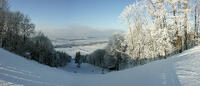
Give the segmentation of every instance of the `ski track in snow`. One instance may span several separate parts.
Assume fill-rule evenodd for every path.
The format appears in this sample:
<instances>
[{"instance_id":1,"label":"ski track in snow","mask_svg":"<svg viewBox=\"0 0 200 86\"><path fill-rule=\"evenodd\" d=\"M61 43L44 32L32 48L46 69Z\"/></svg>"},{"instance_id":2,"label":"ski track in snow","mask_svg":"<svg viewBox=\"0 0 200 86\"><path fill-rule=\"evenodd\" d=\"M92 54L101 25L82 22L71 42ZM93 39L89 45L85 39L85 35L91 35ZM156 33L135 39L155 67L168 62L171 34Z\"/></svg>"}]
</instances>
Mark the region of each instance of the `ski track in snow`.
<instances>
[{"instance_id":1,"label":"ski track in snow","mask_svg":"<svg viewBox=\"0 0 200 86\"><path fill-rule=\"evenodd\" d=\"M120 71L112 72L104 74L101 74L101 68L97 68L92 66L88 64L83 64L81 68L76 68L76 64L70 63L67 67L61 68L52 68L24 58L11 53L0 48L0 86L200 86L200 50L200 46L188 50L183 52L183 53L170 57L166 59L156 61L140 66ZM93 68L96 72L91 72ZM72 72L76 71L77 73Z\"/></svg>"},{"instance_id":2,"label":"ski track in snow","mask_svg":"<svg viewBox=\"0 0 200 86\"><path fill-rule=\"evenodd\" d=\"M0 80L0 86L23 86L25 85L15 84L14 83L2 80Z\"/></svg>"},{"instance_id":3,"label":"ski track in snow","mask_svg":"<svg viewBox=\"0 0 200 86\"><path fill-rule=\"evenodd\" d=\"M190 51L192 52L186 52L186 54L181 57L178 58L182 59L181 58L183 59L178 61L178 63L177 61L175 65L176 67L176 71L179 78L180 82L183 86L200 86L200 48L195 48Z\"/></svg>"},{"instance_id":4,"label":"ski track in snow","mask_svg":"<svg viewBox=\"0 0 200 86\"><path fill-rule=\"evenodd\" d=\"M36 78L40 78L40 76L38 76L33 73L29 72L30 71L19 70L13 67L5 66L3 67L1 64L0 67L0 71L14 72L19 74L32 77Z\"/></svg>"}]
</instances>

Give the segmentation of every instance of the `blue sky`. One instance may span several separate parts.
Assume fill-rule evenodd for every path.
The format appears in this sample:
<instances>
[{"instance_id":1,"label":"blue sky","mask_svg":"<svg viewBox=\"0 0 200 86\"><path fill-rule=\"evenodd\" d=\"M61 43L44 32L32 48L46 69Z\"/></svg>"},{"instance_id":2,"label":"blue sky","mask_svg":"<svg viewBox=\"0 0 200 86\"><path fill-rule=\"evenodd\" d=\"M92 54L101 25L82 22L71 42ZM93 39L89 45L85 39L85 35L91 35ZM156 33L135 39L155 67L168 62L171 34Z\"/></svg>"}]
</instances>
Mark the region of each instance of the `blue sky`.
<instances>
[{"instance_id":1,"label":"blue sky","mask_svg":"<svg viewBox=\"0 0 200 86\"><path fill-rule=\"evenodd\" d=\"M118 17L125 7L127 5L134 1L135 0L9 0L11 8L11 10L18 10L30 16L32 20L32 22L36 24L36 28L39 29L43 29L54 28L58 29L61 28L65 28L71 25L79 25L88 26L93 28L104 29L120 29L122 28L119 22L119 21Z\"/></svg>"}]
</instances>

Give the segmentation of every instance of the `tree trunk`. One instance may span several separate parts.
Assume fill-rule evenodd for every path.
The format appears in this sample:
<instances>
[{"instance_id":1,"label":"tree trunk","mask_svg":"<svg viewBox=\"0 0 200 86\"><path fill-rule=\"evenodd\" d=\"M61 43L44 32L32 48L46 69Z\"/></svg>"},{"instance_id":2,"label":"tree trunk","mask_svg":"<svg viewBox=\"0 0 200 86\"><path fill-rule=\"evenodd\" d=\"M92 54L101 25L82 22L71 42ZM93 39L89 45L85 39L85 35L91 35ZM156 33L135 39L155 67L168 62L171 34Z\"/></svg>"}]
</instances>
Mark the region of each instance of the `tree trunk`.
<instances>
[{"instance_id":1,"label":"tree trunk","mask_svg":"<svg viewBox=\"0 0 200 86\"><path fill-rule=\"evenodd\" d=\"M184 11L185 9L184 16L184 50L187 50L188 49L187 36L187 25L188 19L188 15L186 11L188 8L188 0L185 0L184 5Z\"/></svg>"},{"instance_id":2,"label":"tree trunk","mask_svg":"<svg viewBox=\"0 0 200 86\"><path fill-rule=\"evenodd\" d=\"M178 48L178 52L181 53L182 51L182 41L180 36L177 36L177 40Z\"/></svg>"}]
</instances>

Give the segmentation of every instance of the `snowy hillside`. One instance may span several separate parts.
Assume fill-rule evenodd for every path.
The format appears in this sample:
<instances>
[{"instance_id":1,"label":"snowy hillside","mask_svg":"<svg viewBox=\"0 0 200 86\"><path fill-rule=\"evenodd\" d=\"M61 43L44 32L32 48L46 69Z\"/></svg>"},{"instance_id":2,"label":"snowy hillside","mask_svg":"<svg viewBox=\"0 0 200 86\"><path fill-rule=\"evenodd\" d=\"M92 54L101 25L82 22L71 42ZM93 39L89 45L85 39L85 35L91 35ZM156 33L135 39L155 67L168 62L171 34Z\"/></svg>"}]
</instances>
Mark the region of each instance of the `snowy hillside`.
<instances>
[{"instance_id":1,"label":"snowy hillside","mask_svg":"<svg viewBox=\"0 0 200 86\"><path fill-rule=\"evenodd\" d=\"M6 86L10 85L21 86L181 86L199 86L200 84L200 62L199 64L200 58L200 47L195 47L195 48L185 51L181 54L174 56L164 60L156 61L144 65L129 69L116 72L112 72L104 74L96 73L91 73L85 74L86 70L86 69L81 72L82 68L76 73L68 71L68 69L64 70L62 69L64 68L53 68L37 63L38 62L28 60L24 58L11 53L3 49L0 49L0 86Z\"/></svg>"}]
</instances>

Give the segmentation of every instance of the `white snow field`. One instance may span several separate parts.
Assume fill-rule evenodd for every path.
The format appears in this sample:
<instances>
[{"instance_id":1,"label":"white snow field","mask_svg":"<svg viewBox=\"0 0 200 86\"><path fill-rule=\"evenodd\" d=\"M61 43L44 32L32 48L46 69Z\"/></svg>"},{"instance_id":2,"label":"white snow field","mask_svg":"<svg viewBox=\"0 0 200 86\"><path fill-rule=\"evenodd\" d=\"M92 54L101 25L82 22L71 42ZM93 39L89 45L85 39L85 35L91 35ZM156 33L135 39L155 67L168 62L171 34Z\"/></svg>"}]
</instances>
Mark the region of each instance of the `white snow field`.
<instances>
[{"instance_id":1,"label":"white snow field","mask_svg":"<svg viewBox=\"0 0 200 86\"><path fill-rule=\"evenodd\" d=\"M76 52L80 52L82 55L87 54L89 54L94 51L98 49L102 49L102 48L106 47L107 44L109 40L113 35L113 34L118 33L123 33L123 31L115 29L99 29L86 26L79 25L73 26L75 25L72 25L62 29L55 29L51 28L45 29L41 29L41 30L52 42L52 43L57 51L61 51L65 52L74 58L76 53ZM58 46L60 47L57 47Z\"/></svg>"},{"instance_id":2,"label":"white snow field","mask_svg":"<svg viewBox=\"0 0 200 86\"><path fill-rule=\"evenodd\" d=\"M104 49L106 47L107 43L101 43L103 44L99 44L84 46L77 46L69 48L55 48L56 51L60 51L65 52L71 56L72 56L73 59L78 51L79 53L80 51L81 55L91 54L89 53L91 53L98 49Z\"/></svg>"},{"instance_id":3,"label":"white snow field","mask_svg":"<svg viewBox=\"0 0 200 86\"><path fill-rule=\"evenodd\" d=\"M103 74L97 72L95 73L91 73L86 70L94 69L94 67L88 64L84 64L83 68L82 68L75 73L73 71L75 68L72 67L70 72L70 66L74 66L70 63L67 67L69 68L52 68L24 58L11 53L5 50L0 48L0 86L200 86L200 48L199 46L186 51L180 54L170 57L167 59L156 61L140 66L139 66L125 70Z\"/></svg>"}]
</instances>

